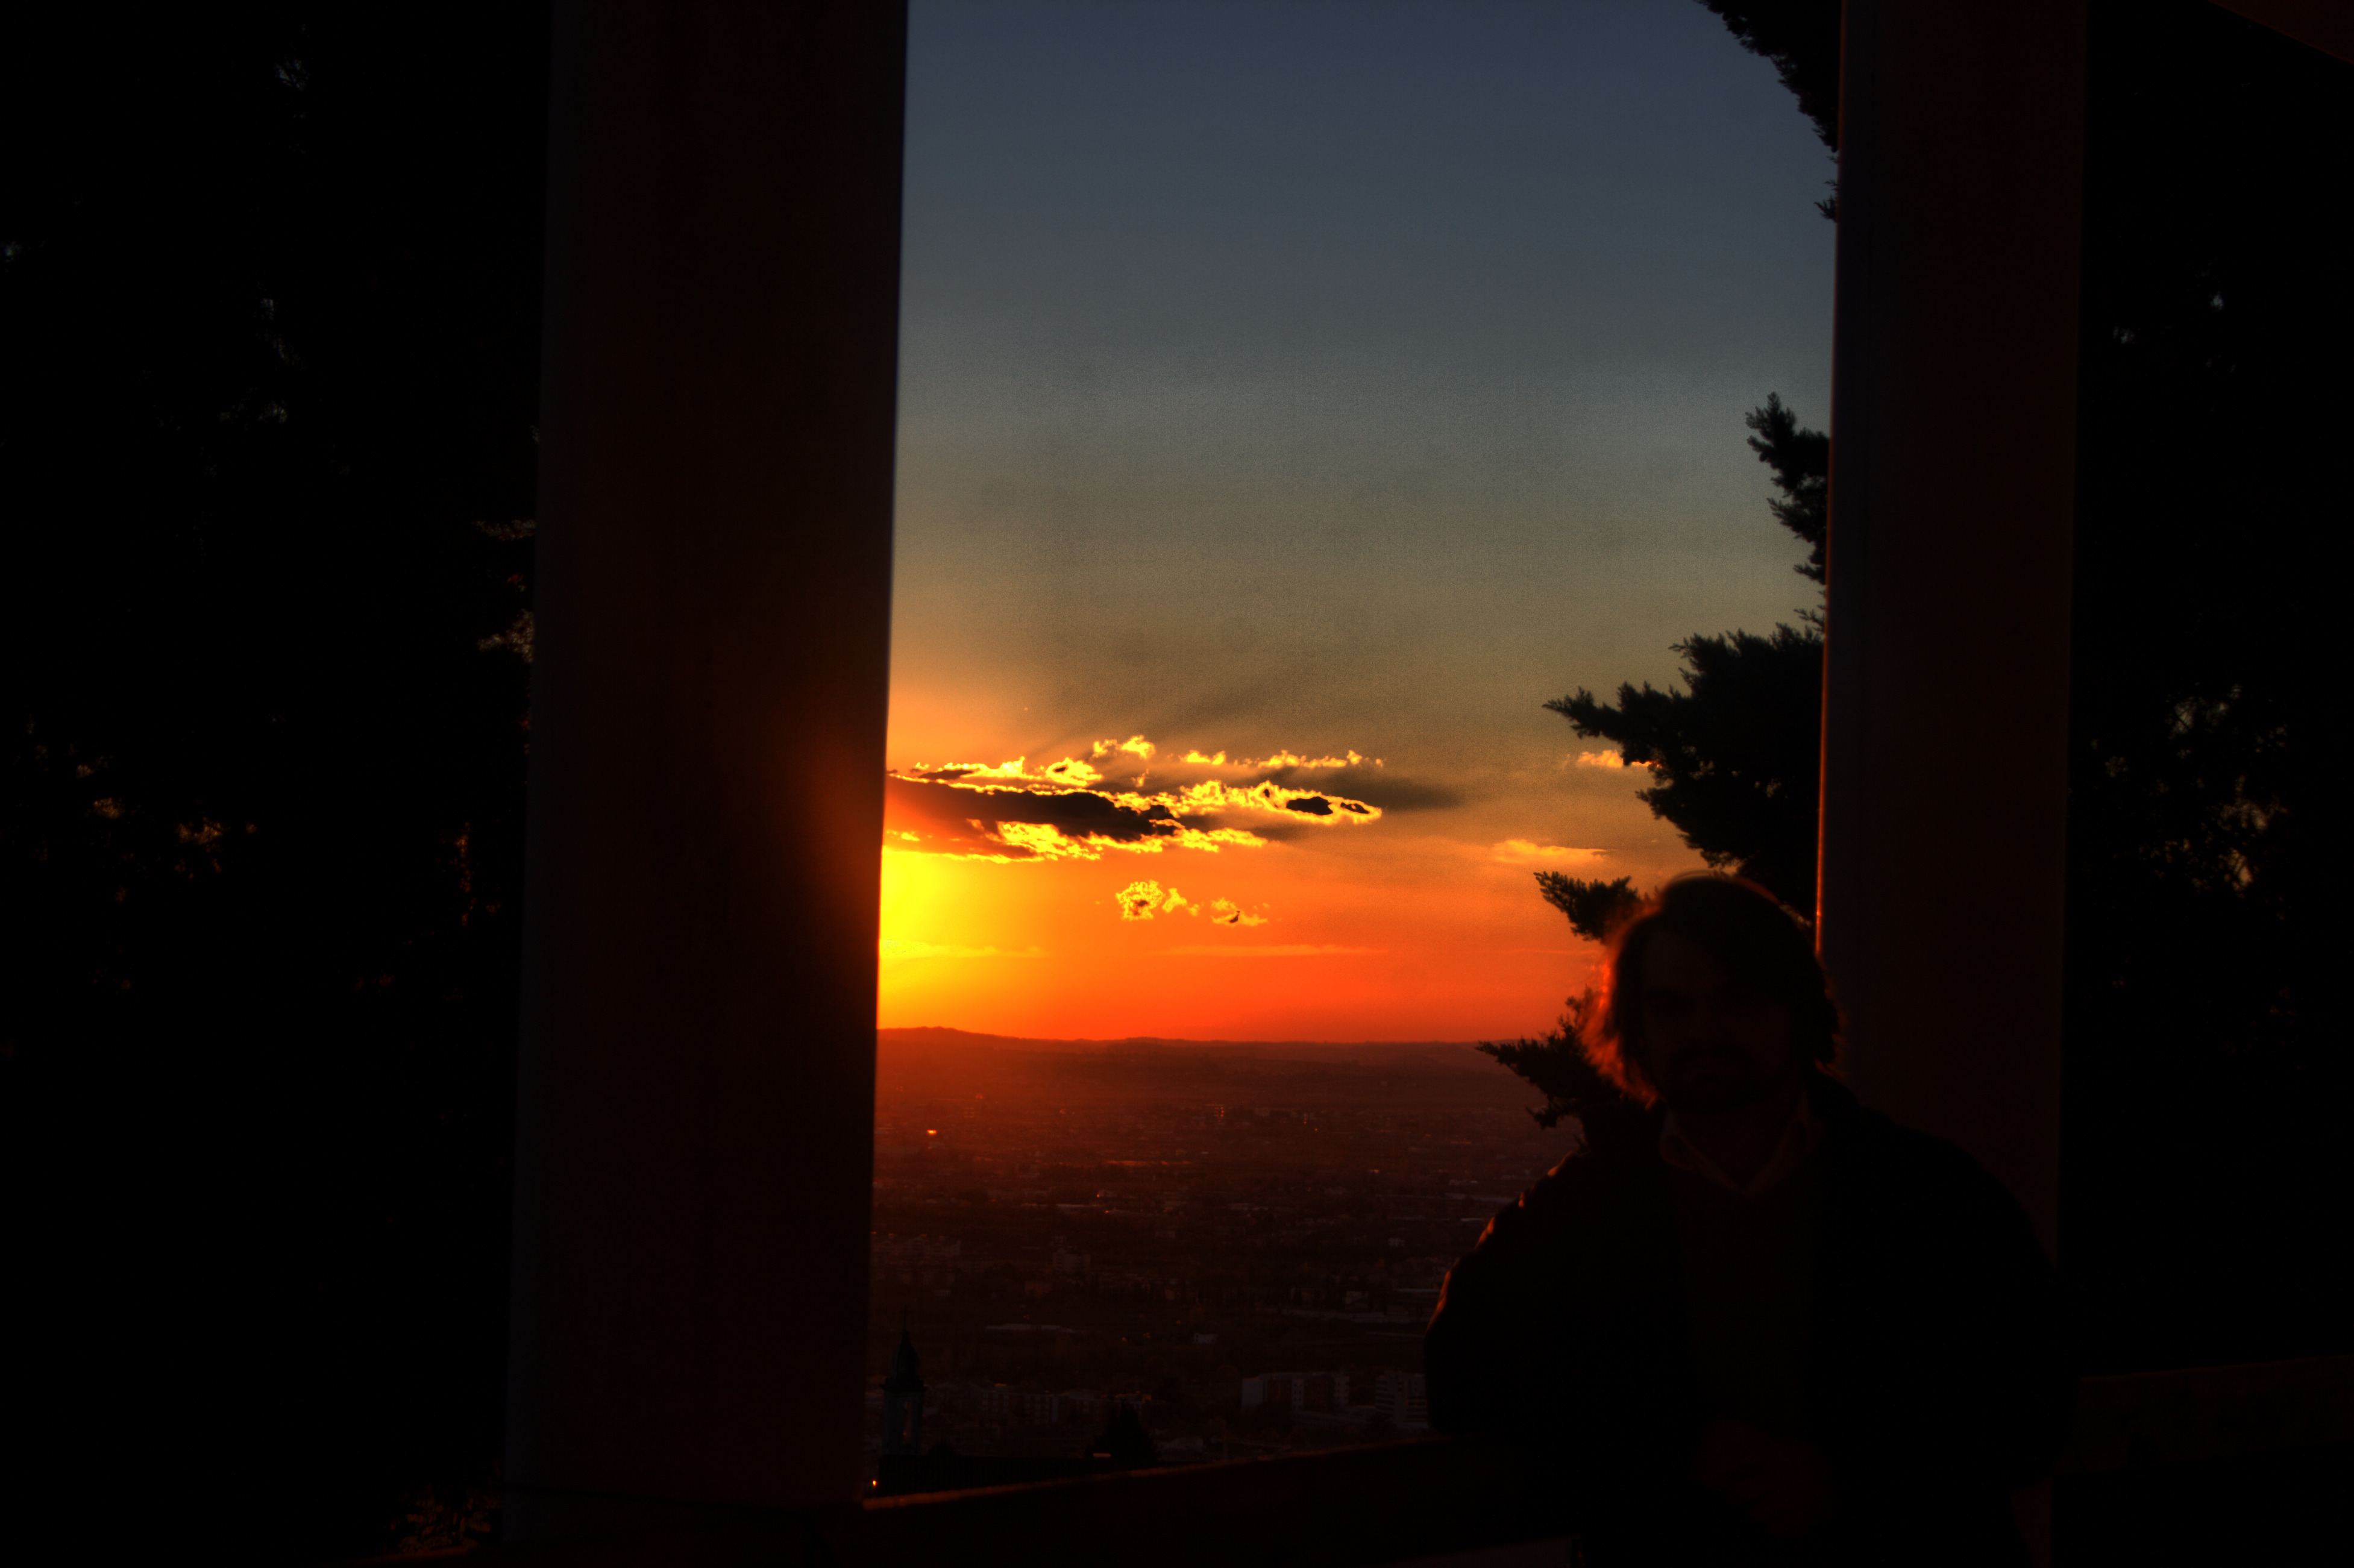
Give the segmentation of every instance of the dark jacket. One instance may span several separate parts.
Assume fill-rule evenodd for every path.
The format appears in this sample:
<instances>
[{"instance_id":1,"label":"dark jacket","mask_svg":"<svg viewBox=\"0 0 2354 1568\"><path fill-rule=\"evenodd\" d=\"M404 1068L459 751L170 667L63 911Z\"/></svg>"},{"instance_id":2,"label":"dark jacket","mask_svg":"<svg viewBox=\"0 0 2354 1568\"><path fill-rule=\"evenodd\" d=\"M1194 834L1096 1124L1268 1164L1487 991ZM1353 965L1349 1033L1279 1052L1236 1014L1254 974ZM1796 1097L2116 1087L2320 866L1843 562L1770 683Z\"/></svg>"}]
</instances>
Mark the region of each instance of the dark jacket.
<instances>
[{"instance_id":1,"label":"dark jacket","mask_svg":"<svg viewBox=\"0 0 2354 1568\"><path fill-rule=\"evenodd\" d=\"M2009 1515L2009 1491L2043 1477L2064 1445L2073 1395L2053 1273L2020 1204L1966 1153L1862 1108L1841 1085L1819 1075L1808 1089L1824 1128L1811 1307L1801 1357L1808 1436L1840 1476L1841 1514L1825 1536L1788 1560L1856 1564L2009 1564L2029 1561ZM1596 1135L1496 1219L1449 1275L1426 1342L1430 1414L1441 1431L1499 1434L1555 1451L1571 1514L1595 1563L1702 1563L1772 1550L1741 1520L1688 1479L1704 1411L1694 1383L1677 1237L1657 1113Z\"/></svg>"}]
</instances>

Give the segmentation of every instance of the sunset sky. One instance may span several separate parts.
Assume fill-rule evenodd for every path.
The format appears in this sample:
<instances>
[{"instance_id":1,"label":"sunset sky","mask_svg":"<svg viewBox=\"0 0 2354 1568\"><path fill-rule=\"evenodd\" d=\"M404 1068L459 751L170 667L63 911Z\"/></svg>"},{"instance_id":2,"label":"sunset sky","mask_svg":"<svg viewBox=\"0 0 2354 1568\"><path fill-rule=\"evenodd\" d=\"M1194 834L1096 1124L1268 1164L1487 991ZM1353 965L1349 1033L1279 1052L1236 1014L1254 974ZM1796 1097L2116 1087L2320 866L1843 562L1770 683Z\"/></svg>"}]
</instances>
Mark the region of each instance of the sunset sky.
<instances>
[{"instance_id":1,"label":"sunset sky","mask_svg":"<svg viewBox=\"0 0 2354 1568\"><path fill-rule=\"evenodd\" d=\"M1041 5L916 0L910 48L894 645L880 1022L1037 1035L1361 1040L1497 1038L1543 1029L1592 956L1533 891L1534 868L1650 881L1699 863L1633 796L1643 781L1540 705L1574 689L1671 678L1681 637L1790 620L1814 591L1791 571L1803 548L1772 524L1741 416L1776 390L1812 425L1828 414L1833 228L1813 210L1832 166L1776 76L1696 3Z\"/></svg>"}]
</instances>

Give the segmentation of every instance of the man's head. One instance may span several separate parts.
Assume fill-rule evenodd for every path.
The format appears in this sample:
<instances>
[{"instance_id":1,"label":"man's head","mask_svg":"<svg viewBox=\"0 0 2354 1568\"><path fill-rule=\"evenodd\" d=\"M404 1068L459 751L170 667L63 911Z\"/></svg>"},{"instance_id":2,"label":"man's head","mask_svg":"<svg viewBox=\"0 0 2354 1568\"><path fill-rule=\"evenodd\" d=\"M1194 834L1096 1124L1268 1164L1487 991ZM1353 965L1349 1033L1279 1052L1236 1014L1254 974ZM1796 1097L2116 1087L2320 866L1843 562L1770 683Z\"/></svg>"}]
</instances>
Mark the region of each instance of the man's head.
<instances>
[{"instance_id":1,"label":"man's head","mask_svg":"<svg viewBox=\"0 0 2354 1568\"><path fill-rule=\"evenodd\" d=\"M1716 874L1678 878L1617 934L1588 1048L1597 1065L1640 1099L1663 1098L1673 1107L1696 1115L1733 1109L1768 1099L1810 1066L1828 1065L1838 1054L1840 1019L1805 927L1762 889L1744 880Z\"/></svg>"}]
</instances>

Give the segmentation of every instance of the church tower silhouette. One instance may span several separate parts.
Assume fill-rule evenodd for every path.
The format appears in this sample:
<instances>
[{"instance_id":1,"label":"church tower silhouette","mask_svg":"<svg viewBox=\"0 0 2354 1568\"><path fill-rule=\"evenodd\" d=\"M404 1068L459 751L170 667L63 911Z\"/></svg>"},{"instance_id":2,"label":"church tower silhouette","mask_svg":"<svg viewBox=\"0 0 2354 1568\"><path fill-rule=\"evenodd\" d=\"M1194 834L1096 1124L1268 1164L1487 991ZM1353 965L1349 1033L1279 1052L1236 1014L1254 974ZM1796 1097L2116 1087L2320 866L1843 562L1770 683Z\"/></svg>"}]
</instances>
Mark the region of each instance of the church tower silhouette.
<instances>
[{"instance_id":1,"label":"church tower silhouette","mask_svg":"<svg viewBox=\"0 0 2354 1568\"><path fill-rule=\"evenodd\" d=\"M889 1364L887 1375L882 1386L884 1394L884 1425L882 1453L888 1455L916 1455L921 1453L921 1431L926 1387L920 1376L920 1361L907 1326L903 1323L902 1337Z\"/></svg>"}]
</instances>

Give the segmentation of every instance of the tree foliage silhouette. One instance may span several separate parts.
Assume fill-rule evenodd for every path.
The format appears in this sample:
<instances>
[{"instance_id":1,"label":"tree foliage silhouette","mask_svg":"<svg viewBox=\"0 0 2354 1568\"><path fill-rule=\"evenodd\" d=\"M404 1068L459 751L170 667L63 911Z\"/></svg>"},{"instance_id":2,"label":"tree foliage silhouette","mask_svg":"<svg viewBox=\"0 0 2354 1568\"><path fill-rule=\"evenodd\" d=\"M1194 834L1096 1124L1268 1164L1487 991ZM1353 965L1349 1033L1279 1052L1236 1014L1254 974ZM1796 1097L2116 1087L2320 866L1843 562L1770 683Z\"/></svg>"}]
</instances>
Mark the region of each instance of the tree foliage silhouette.
<instances>
[{"instance_id":1,"label":"tree foliage silhouette","mask_svg":"<svg viewBox=\"0 0 2354 1568\"><path fill-rule=\"evenodd\" d=\"M1567 917L1574 930L1590 941L1606 942L1619 919L1639 901L1629 876L1608 881L1576 879L1557 872L1544 871L1535 874L1542 896Z\"/></svg>"},{"instance_id":2,"label":"tree foliage silhouette","mask_svg":"<svg viewBox=\"0 0 2354 1568\"><path fill-rule=\"evenodd\" d=\"M1721 18L1743 47L1770 61L1826 146L1836 153L1839 143L1840 53L1842 8L1840 0L1702 0L1708 9Z\"/></svg>"},{"instance_id":3,"label":"tree foliage silhouette","mask_svg":"<svg viewBox=\"0 0 2354 1568\"><path fill-rule=\"evenodd\" d=\"M1577 1122L1584 1142L1604 1139L1632 1123L1639 1110L1594 1065L1583 1046L1597 1006L1597 992L1593 988L1569 999L1553 1029L1539 1040L1523 1037L1510 1043L1481 1042L1476 1047L1545 1095L1544 1104L1530 1111L1540 1126L1550 1130L1566 1119ZM1574 930L1590 941L1607 942L1618 925L1640 906L1629 876L1610 880L1572 878L1556 872L1539 872L1536 876L1543 896L1567 917Z\"/></svg>"},{"instance_id":4,"label":"tree foliage silhouette","mask_svg":"<svg viewBox=\"0 0 2354 1568\"><path fill-rule=\"evenodd\" d=\"M1766 637L1743 631L1691 638L1674 646L1685 662L1684 691L1622 684L1614 706L1584 690L1544 705L1568 719L1578 735L1614 741L1628 764L1650 767L1655 782L1638 795L1712 866L1734 869L1766 887L1786 904L1811 914L1814 899L1823 640L1818 612L1801 611L1802 626L1779 625ZM1568 999L1564 1014L1546 1036L1477 1047L1546 1096L1532 1114L1548 1129L1574 1118L1586 1141L1632 1135L1639 1109L1592 1065L1581 1044L1597 1004L1592 990ZM1809 546L1809 556L1793 569L1819 585L1823 582L1829 443L1824 433L1803 429L1777 394L1747 416L1750 447L1769 469L1780 497L1768 501L1773 517ZM1640 903L1630 878L1587 880L1543 870L1534 874L1540 893L1584 938L1601 944Z\"/></svg>"},{"instance_id":5,"label":"tree foliage silhouette","mask_svg":"<svg viewBox=\"0 0 2354 1568\"><path fill-rule=\"evenodd\" d=\"M1839 148L1840 54L1843 18L1840 0L1702 0L1723 21L1743 47L1775 64L1782 85L1791 92L1824 145L1835 154ZM1823 217L1837 220L1836 181L1833 195L1815 204Z\"/></svg>"},{"instance_id":6,"label":"tree foliage silhouette","mask_svg":"<svg viewBox=\"0 0 2354 1568\"><path fill-rule=\"evenodd\" d=\"M46 1348L12 1393L23 1429L43 1431L42 1515L70 1520L98 1486L112 1537L153 1545L217 1528L219 1498L269 1487L270 1528L239 1543L256 1561L316 1561L378 1552L402 1496L482 1483L499 1446L534 502L546 11L307 3L117 16L77 7L13 7L0 42L0 507L10 522L0 861L13 921L0 1029L0 1142L7 1145L19 1330Z\"/></svg>"},{"instance_id":7,"label":"tree foliage silhouette","mask_svg":"<svg viewBox=\"0 0 2354 1568\"><path fill-rule=\"evenodd\" d=\"M2094 1351L2105 1366L2184 1364L2353 1350L2354 1292L2314 1234L2354 1202L2341 1118L2354 1084L2339 954L2345 920L2335 884L2345 837L2335 762L2349 726L2335 550L2353 522L2339 461L2354 398L2341 368L2354 354L2354 307L2342 281L2343 233L2354 226L2354 69L2210 4L2098 2L2091 13L2069 778L2066 1040L2062 1224Z\"/></svg>"},{"instance_id":8,"label":"tree foliage silhouette","mask_svg":"<svg viewBox=\"0 0 2354 1568\"><path fill-rule=\"evenodd\" d=\"M1769 393L1766 403L1744 417L1751 432L1746 444L1771 471L1781 497L1767 500L1774 518L1810 546L1808 559L1792 569L1819 585L1825 584L1830 441L1826 432L1804 429L1777 395ZM1807 611L1803 617L1811 624L1819 624L1819 612Z\"/></svg>"},{"instance_id":9,"label":"tree foliage silhouette","mask_svg":"<svg viewBox=\"0 0 2354 1568\"><path fill-rule=\"evenodd\" d=\"M1732 869L1768 888L1783 902L1810 916L1814 906L1823 641L1818 612L1807 610L1799 626L1779 625L1769 634L1696 635L1674 646L1684 661L1683 690L1621 684L1613 705L1584 688L1544 705L1567 719L1579 736L1612 741L1628 764L1649 767L1655 782L1638 796L1713 867ZM1771 471L1779 497L1769 502L1775 519L1809 546L1809 556L1794 569L1818 584L1823 580L1829 441L1822 432L1803 429L1776 394L1747 417L1751 447ZM1548 900L1562 906L1540 877Z\"/></svg>"}]
</instances>

